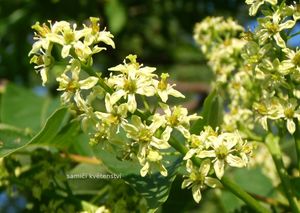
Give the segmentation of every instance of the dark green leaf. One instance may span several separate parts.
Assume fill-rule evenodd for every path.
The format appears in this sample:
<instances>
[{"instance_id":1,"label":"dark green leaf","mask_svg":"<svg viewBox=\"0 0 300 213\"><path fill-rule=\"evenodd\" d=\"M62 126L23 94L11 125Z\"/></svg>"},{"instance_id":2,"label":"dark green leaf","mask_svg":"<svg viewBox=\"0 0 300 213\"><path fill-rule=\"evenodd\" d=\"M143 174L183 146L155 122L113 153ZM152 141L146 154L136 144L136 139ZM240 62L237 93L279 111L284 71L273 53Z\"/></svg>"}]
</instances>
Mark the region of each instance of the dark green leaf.
<instances>
[{"instance_id":1,"label":"dark green leaf","mask_svg":"<svg viewBox=\"0 0 300 213\"><path fill-rule=\"evenodd\" d=\"M12 84L8 84L2 98L1 109L1 115L2 123L8 124L20 128L26 128L31 130L36 133L40 130L47 118L59 105L58 103L53 101L46 97L42 97L38 96L31 91L21 87Z\"/></svg>"},{"instance_id":2,"label":"dark green leaf","mask_svg":"<svg viewBox=\"0 0 300 213\"><path fill-rule=\"evenodd\" d=\"M295 177L291 179L291 184L294 189L300 189L300 177ZM300 190L295 190L295 195L296 195L299 200L300 198Z\"/></svg>"},{"instance_id":3,"label":"dark green leaf","mask_svg":"<svg viewBox=\"0 0 300 213\"><path fill-rule=\"evenodd\" d=\"M67 114L67 108L61 108L54 112L47 120L45 125L42 129L35 137L30 140L30 138L26 133L26 131L22 132L21 130L17 132L17 129L12 127L10 128L5 129L0 132L0 140L2 144L2 147L0 144L0 157L3 157L16 151L24 147L29 144L46 144L53 140L59 132L61 128L63 122Z\"/></svg>"},{"instance_id":4,"label":"dark green leaf","mask_svg":"<svg viewBox=\"0 0 300 213\"><path fill-rule=\"evenodd\" d=\"M171 185L175 178L176 169L178 168L178 163L182 160L177 157L169 157L168 161L171 162L167 168L168 172L168 176L164 177L159 173L152 174L145 177L140 177L140 169L141 167L138 162L124 161L118 160L115 156L115 154L103 150L98 146L94 146L94 152L96 157L100 158L103 163L107 166L110 171L116 174L120 174L124 180L134 187L137 192L138 192L147 200L148 204L152 211L156 209L163 203L167 200L171 186Z\"/></svg>"},{"instance_id":5,"label":"dark green leaf","mask_svg":"<svg viewBox=\"0 0 300 213\"><path fill-rule=\"evenodd\" d=\"M54 146L59 148L63 148L68 147L73 143L76 141L80 129L80 125L78 121L73 121L62 127L58 134L53 138L54 139L44 141L40 141L39 144L49 145Z\"/></svg>"},{"instance_id":6,"label":"dark green leaf","mask_svg":"<svg viewBox=\"0 0 300 213\"><path fill-rule=\"evenodd\" d=\"M68 115L68 111L67 108L61 108L56 111L48 118L46 123L42 130L29 142L33 144L38 144L51 145L51 143L53 140L55 138L62 128L63 125L62 125L65 120L67 115Z\"/></svg>"},{"instance_id":7,"label":"dark green leaf","mask_svg":"<svg viewBox=\"0 0 300 213\"><path fill-rule=\"evenodd\" d=\"M234 178L238 184L242 187L247 191L258 195L265 196L271 196L274 191L272 183L270 179L263 174L261 168L257 167L258 168L244 169L238 169L234 171ZM249 184L249 180L252 180L250 181L256 184Z\"/></svg>"},{"instance_id":8,"label":"dark green leaf","mask_svg":"<svg viewBox=\"0 0 300 213\"><path fill-rule=\"evenodd\" d=\"M15 127L2 124L1 123L0 134L0 158L5 156L17 150L21 147L25 146L28 142L30 140L30 136L26 134L25 130L22 130L18 129Z\"/></svg>"},{"instance_id":9,"label":"dark green leaf","mask_svg":"<svg viewBox=\"0 0 300 213\"><path fill-rule=\"evenodd\" d=\"M199 120L195 122L191 129L191 132L195 134L199 133L203 128L204 126L209 125L213 128L215 128L221 124L222 123L224 106L223 108L223 101L222 99L215 89L210 94L205 100L201 115L202 115L203 119L199 119Z\"/></svg>"}]
</instances>

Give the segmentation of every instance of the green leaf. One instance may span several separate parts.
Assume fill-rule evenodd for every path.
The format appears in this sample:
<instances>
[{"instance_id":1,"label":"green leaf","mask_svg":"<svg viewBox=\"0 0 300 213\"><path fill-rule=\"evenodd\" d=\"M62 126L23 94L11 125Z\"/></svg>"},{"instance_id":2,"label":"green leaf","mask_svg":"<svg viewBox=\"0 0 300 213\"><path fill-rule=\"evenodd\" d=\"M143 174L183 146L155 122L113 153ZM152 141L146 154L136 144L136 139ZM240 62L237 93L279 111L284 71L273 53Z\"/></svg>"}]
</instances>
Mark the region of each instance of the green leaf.
<instances>
[{"instance_id":1,"label":"green leaf","mask_svg":"<svg viewBox=\"0 0 300 213\"><path fill-rule=\"evenodd\" d=\"M54 139L61 129L63 121L67 115L67 108L61 108L54 112L47 120L45 125L42 129L35 137L30 140L28 135L26 135L26 132L22 133L21 131L19 132L15 130L9 129L4 130L0 132L0 139L2 146L0 144L0 157L4 157L24 147L29 144L47 144Z\"/></svg>"},{"instance_id":2,"label":"green leaf","mask_svg":"<svg viewBox=\"0 0 300 213\"><path fill-rule=\"evenodd\" d=\"M86 212L96 212L99 207L95 206L95 205L83 200L81 201L80 202L82 209L83 210Z\"/></svg>"},{"instance_id":3,"label":"green leaf","mask_svg":"<svg viewBox=\"0 0 300 213\"><path fill-rule=\"evenodd\" d=\"M90 145L89 144L89 139L87 134L82 133L78 135L77 135L74 140L69 150L72 154L73 153L84 156L88 156L92 157L94 156L93 151Z\"/></svg>"},{"instance_id":4,"label":"green leaf","mask_svg":"<svg viewBox=\"0 0 300 213\"><path fill-rule=\"evenodd\" d=\"M264 197L274 197L275 195L275 191L272 184L272 181L262 173L262 171L260 167L255 167L257 168L241 169L237 169L232 172L232 179L247 192L250 193ZM241 212L237 210L242 208L241 207L245 205L246 204L229 191L222 191L222 192L219 197L225 213L237 212ZM254 183L256 184L251 184Z\"/></svg>"},{"instance_id":5,"label":"green leaf","mask_svg":"<svg viewBox=\"0 0 300 213\"><path fill-rule=\"evenodd\" d=\"M256 168L246 169L236 169L234 172L234 180L244 189L248 192L259 195L269 197L274 190L271 180L263 174L261 168L257 167ZM254 184L249 184L250 179L252 183L256 183Z\"/></svg>"},{"instance_id":6,"label":"green leaf","mask_svg":"<svg viewBox=\"0 0 300 213\"><path fill-rule=\"evenodd\" d=\"M27 128L36 133L38 132L45 122L47 117L59 106L59 103L51 100L47 97L41 97L37 95L31 91L21 87L12 84L8 84L5 92L2 97L1 108L1 118L3 123L14 126L20 128Z\"/></svg>"},{"instance_id":7,"label":"green leaf","mask_svg":"<svg viewBox=\"0 0 300 213\"><path fill-rule=\"evenodd\" d=\"M239 209L244 205L243 201L242 201L237 197L229 191L222 191L221 195L219 197L221 204L223 208L222 209L224 213L230 213L234 212Z\"/></svg>"},{"instance_id":8,"label":"green leaf","mask_svg":"<svg viewBox=\"0 0 300 213\"><path fill-rule=\"evenodd\" d=\"M30 140L30 136L28 135L26 135L25 131L19 129L15 127L3 124L1 124L0 133L0 158L1 158L17 150L21 147L25 146L28 142Z\"/></svg>"},{"instance_id":9,"label":"green leaf","mask_svg":"<svg viewBox=\"0 0 300 213\"><path fill-rule=\"evenodd\" d=\"M106 15L108 18L109 26L109 30L114 34L116 34L120 32L125 25L126 24L126 20L127 18L125 9L121 2L118 0L109 0L106 5L105 7L105 11Z\"/></svg>"},{"instance_id":10,"label":"green leaf","mask_svg":"<svg viewBox=\"0 0 300 213\"><path fill-rule=\"evenodd\" d=\"M196 134L197 134L202 130L204 126L209 125L213 128L217 127L222 123L224 106L223 105L223 101L219 94L218 94L216 90L213 90L205 100L202 111L201 116L202 114L203 119L200 119L195 122L191 129L191 133Z\"/></svg>"},{"instance_id":11,"label":"green leaf","mask_svg":"<svg viewBox=\"0 0 300 213\"><path fill-rule=\"evenodd\" d=\"M70 171L67 174L68 181L73 193L77 195L82 194L89 194L93 195L97 194L99 196L102 189L104 194L107 190L106 184L107 185L108 184L108 180L99 178L94 178L89 176L92 174L92 175L107 174L108 172L106 168L105 168L103 164L98 165L94 165L85 163L80 163L82 164L79 164ZM75 177L79 175L86 177L84 178L72 178Z\"/></svg>"},{"instance_id":12,"label":"green leaf","mask_svg":"<svg viewBox=\"0 0 300 213\"><path fill-rule=\"evenodd\" d=\"M53 140L58 134L62 128L64 122L68 114L68 109L66 108L61 108L56 111L48 118L46 123L42 130L28 143L36 144L51 145L51 143Z\"/></svg>"},{"instance_id":13,"label":"green leaf","mask_svg":"<svg viewBox=\"0 0 300 213\"><path fill-rule=\"evenodd\" d=\"M168 176L164 177L159 173L157 173L143 177L140 176L140 169L141 167L138 162L124 161L119 160L114 156L117 156L113 153L105 151L98 146L94 146L94 152L95 156L99 158L110 171L116 174L120 174L123 180L124 180L128 183L147 200L148 205L151 210L149 211L154 211L167 200L172 183L176 177L175 175L178 165L181 160L176 156L169 156L167 160L171 163L169 165L167 168L168 172Z\"/></svg>"},{"instance_id":14,"label":"green leaf","mask_svg":"<svg viewBox=\"0 0 300 213\"><path fill-rule=\"evenodd\" d=\"M68 147L77 139L80 128L80 123L77 121L73 121L69 123L61 128L60 131L56 134L54 138L47 140L38 142L38 144L49 145L54 146L58 148L63 148Z\"/></svg>"}]
</instances>

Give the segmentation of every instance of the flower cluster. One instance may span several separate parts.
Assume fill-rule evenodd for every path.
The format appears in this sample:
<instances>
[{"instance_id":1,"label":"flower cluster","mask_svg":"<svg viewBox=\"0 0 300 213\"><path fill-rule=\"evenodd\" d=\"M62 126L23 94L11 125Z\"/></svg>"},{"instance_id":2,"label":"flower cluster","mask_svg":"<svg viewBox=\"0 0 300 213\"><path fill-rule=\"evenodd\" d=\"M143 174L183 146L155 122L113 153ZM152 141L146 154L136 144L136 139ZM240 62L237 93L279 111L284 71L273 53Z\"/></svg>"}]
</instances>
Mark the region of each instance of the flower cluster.
<instances>
[{"instance_id":1,"label":"flower cluster","mask_svg":"<svg viewBox=\"0 0 300 213\"><path fill-rule=\"evenodd\" d=\"M253 145L242 140L238 132L229 133L229 132L218 133L218 131L213 130L210 126L206 126L203 131L201 131L199 135L192 134L189 138L187 146L189 151L185 154L184 160L187 160L187 172L189 173L188 178L184 180L182 187L184 188L190 185L192 186L193 196L196 202L199 202L201 198L200 190L206 185L214 188L219 185L217 178L218 179L222 180L226 166L242 168L240 167L246 167L249 163L249 159L252 153ZM196 157L202 160L201 166L197 168L190 159ZM215 175L217 179L209 176Z\"/></svg>"},{"instance_id":2,"label":"flower cluster","mask_svg":"<svg viewBox=\"0 0 300 213\"><path fill-rule=\"evenodd\" d=\"M236 68L239 64L238 63L239 53L246 42L235 37L244 31L243 27L239 25L234 21L231 18L225 19L222 17L208 17L203 20L195 25L194 36L195 41L200 45L203 52L208 60L209 64L216 75L216 81L225 83L228 79L228 77Z\"/></svg>"},{"instance_id":3,"label":"flower cluster","mask_svg":"<svg viewBox=\"0 0 300 213\"><path fill-rule=\"evenodd\" d=\"M114 49L115 45L112 39L113 35L109 32L105 30L100 31L99 23L99 19L92 17L90 20L90 26L83 25L83 29L77 30L77 24L72 25L65 21L58 21L53 24L49 21L49 26L45 23L41 25L38 21L32 28L36 31L34 39L37 41L33 45L32 49L29 53L29 56L33 55L30 62L36 64L35 68L40 72L44 84L48 81L48 70L54 65L55 60L52 54L53 45L57 45L61 50L61 57L64 59L68 58L71 66L75 66L81 63L86 64L92 64L92 55L106 49L105 47L99 47L98 43L102 42L113 47ZM68 67L65 72L71 69ZM80 66L76 69L80 70Z\"/></svg>"},{"instance_id":4,"label":"flower cluster","mask_svg":"<svg viewBox=\"0 0 300 213\"><path fill-rule=\"evenodd\" d=\"M196 114L190 115L187 109L179 105L171 107L168 103L169 97L184 98L183 94L176 90L173 85L168 83L168 74L164 73L159 77L155 72L156 68L145 66L137 61L137 55L127 55L122 64L109 68L110 74L104 78L92 68L93 55L105 49L97 44L101 42L114 47L113 37L107 30L100 31L98 18L90 18L90 26L83 25L83 29L77 30L76 26L63 21L48 25L36 23L33 27L36 31L35 37L36 41L29 55L33 55L31 61L36 64L35 68L40 72L44 85L48 80L48 75L55 64L61 64L65 67L62 73L56 73L56 80L59 85L57 90L62 92L61 99L62 103L70 107L81 122L83 131L88 132L91 145L100 144L104 150L110 151L116 147L121 151L121 159L129 159L138 161L141 167L140 172L141 176L157 172L164 176L168 175L165 157L166 151L172 151L170 143L175 132L180 133L186 142L186 146L189 150L184 158L187 162L187 179L183 182L183 187L191 186L195 200L199 202L201 198L201 190L206 185L213 187L220 185L218 179L222 178L226 166L237 167L247 166L252 147L243 141L237 132L230 133L214 131L211 127L207 126L199 135L191 134L190 127L192 122L202 118ZM232 61L225 62L231 56L241 49L244 43L232 37L243 29L229 18L222 29L215 28L214 38L208 46L204 48L211 53L212 60L216 60L223 54L229 54L227 58L222 58L214 69L221 72L221 67L226 67L225 77L238 66ZM61 58L53 58L51 51L54 46L60 48ZM208 28L214 27L216 23L225 21L220 18L211 20ZM199 168L190 161L195 157L203 161ZM204 30L202 26L198 26L199 42L208 37L201 37ZM219 56L212 51L224 50ZM207 176L215 174L217 178ZM220 39L227 40L220 43ZM206 28L207 33L211 32ZM155 102L155 106L150 105Z\"/></svg>"},{"instance_id":5,"label":"flower cluster","mask_svg":"<svg viewBox=\"0 0 300 213\"><path fill-rule=\"evenodd\" d=\"M286 128L290 134L294 134L300 118L299 98L298 94L299 74L299 56L298 49L294 50L287 46L287 40L293 37L295 34L291 33L299 17L296 12L298 7L297 5L287 5L284 3L278 6L276 1L265 1L274 5L271 10L270 8L263 12L267 15L258 19L258 26L255 30L245 47L243 51L242 56L245 61L244 64L252 71L252 75L255 80L254 85L257 96L253 101L252 107L256 114L256 118L264 129L268 130L268 126L272 125L278 128L278 124L286 121Z\"/></svg>"},{"instance_id":6,"label":"flower cluster","mask_svg":"<svg viewBox=\"0 0 300 213\"><path fill-rule=\"evenodd\" d=\"M62 92L61 99L63 104L70 106L75 111L82 122L83 130L88 131L90 135L90 144L97 144L103 141L113 142L119 134L125 134L129 140L121 143L121 147L128 148L132 158L136 157L141 165L141 175L144 176L153 170L158 169L162 175L167 176L167 171L163 163L163 155L160 150L170 148L169 141L173 127L177 129L187 136L189 132L190 121L200 118L194 115L190 116L185 108L178 106L173 108L165 107L164 113L158 114L155 109L149 109L149 97L155 97L159 103L163 104L168 101L169 95L183 99L183 95L167 82L168 74L163 73L160 79L154 72L156 68L144 66L137 62L137 56L133 55L127 56L123 63L109 69L112 73L107 77L103 78L92 69L93 55L106 49L97 45L102 42L114 48L113 35L105 30L100 31L99 18L90 18L90 25L83 25L83 29L77 29L77 26L64 21L56 22L50 25L37 23L32 27L35 31L35 41L29 55L33 55L30 61L36 64L35 68L40 72L44 85L48 80L48 75L51 69L56 63L65 65L64 71L55 77L59 85L57 90ZM54 58L52 51L53 47L60 48L60 59Z\"/></svg>"},{"instance_id":7,"label":"flower cluster","mask_svg":"<svg viewBox=\"0 0 300 213\"><path fill-rule=\"evenodd\" d=\"M299 69L300 65L299 61L300 55L298 48L294 49L287 46L287 40L298 34L294 32L295 25L299 18L299 6L294 4L290 5L283 3L277 6L277 1L246 0L246 3L251 5L249 15L255 15L261 6L264 10L261 12L265 15L258 19L258 25L254 32L243 32L242 26L240 28L231 20L226 20L219 18L208 18L195 26L195 39L202 49L208 59L209 63L216 75L218 81L224 83L218 86L226 87L225 94L228 99L228 110L225 114L222 129L227 131L231 131L242 126L252 131L257 120L266 131L270 125L279 127L281 123L286 122L286 129L290 134L294 134L299 121L299 89L298 85L300 80ZM229 39L236 42L231 46L226 46ZM242 32L239 39L239 32ZM268 7L271 3L272 7ZM222 53L226 50L226 54Z\"/></svg>"}]
</instances>

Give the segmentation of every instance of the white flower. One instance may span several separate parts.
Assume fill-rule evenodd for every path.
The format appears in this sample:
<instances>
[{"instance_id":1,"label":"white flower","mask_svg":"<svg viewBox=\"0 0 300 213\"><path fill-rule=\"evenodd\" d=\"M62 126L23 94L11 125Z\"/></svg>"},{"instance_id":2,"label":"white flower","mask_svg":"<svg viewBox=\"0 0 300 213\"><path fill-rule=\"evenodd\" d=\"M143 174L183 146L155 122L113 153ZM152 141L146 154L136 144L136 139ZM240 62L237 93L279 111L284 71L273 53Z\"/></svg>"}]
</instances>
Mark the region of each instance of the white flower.
<instances>
[{"instance_id":1,"label":"white flower","mask_svg":"<svg viewBox=\"0 0 300 213\"><path fill-rule=\"evenodd\" d=\"M300 53L299 49L295 49L297 50L295 51L289 48L286 48L282 50L286 55L287 59L283 60L280 68L285 71L287 71L296 70L299 74L300 70Z\"/></svg>"},{"instance_id":2,"label":"white flower","mask_svg":"<svg viewBox=\"0 0 300 213\"><path fill-rule=\"evenodd\" d=\"M171 133L169 129L165 129L158 137L156 133L158 129L164 124L164 121L159 114L155 114L152 119L152 124L148 125L144 122L142 122L141 118L135 115L132 116L131 123L126 123L122 125L127 134L127 137L133 139L133 143L138 144L138 152L137 156L140 163L143 167L141 171L141 175L143 176L147 174L149 170L151 162L158 162L161 166L160 162L162 157L157 150L166 149L170 147L168 142ZM160 170L163 175L165 174L163 167L159 166Z\"/></svg>"},{"instance_id":3,"label":"white flower","mask_svg":"<svg viewBox=\"0 0 300 213\"><path fill-rule=\"evenodd\" d=\"M152 82L152 77L156 75L152 74L155 69L156 68L142 67L135 61L136 57L129 55L127 58L131 61L128 65L125 60L123 65L119 65L108 70L122 72L118 75L111 75L107 80L108 85L116 91L111 94L111 100L112 104L117 103L122 97L128 100L127 101L128 111L133 112L137 109L136 95L149 96L153 96L155 93L155 89Z\"/></svg>"},{"instance_id":4,"label":"white flower","mask_svg":"<svg viewBox=\"0 0 300 213\"><path fill-rule=\"evenodd\" d=\"M105 104L106 112L102 112L96 111L95 113L96 117L109 126L112 125L116 125L117 127L117 133L119 132L119 128L122 123L126 124L125 123L128 121L125 119L127 115L127 108L126 104L116 105L114 105L112 104L110 94L106 94L105 99Z\"/></svg>"},{"instance_id":5,"label":"white flower","mask_svg":"<svg viewBox=\"0 0 300 213\"><path fill-rule=\"evenodd\" d=\"M81 97L80 92L78 89L75 93L74 98L79 114L80 113L78 117L81 119L81 124L83 131L87 132L90 125L89 126L90 121L96 121L93 107L85 100Z\"/></svg>"},{"instance_id":6,"label":"white flower","mask_svg":"<svg viewBox=\"0 0 300 213\"><path fill-rule=\"evenodd\" d=\"M273 5L276 5L277 4L277 0L246 0L246 4L251 5L249 11L249 15L252 16L256 15L256 14L258 10L261 5L265 4L265 2L267 2Z\"/></svg>"},{"instance_id":7,"label":"white flower","mask_svg":"<svg viewBox=\"0 0 300 213\"><path fill-rule=\"evenodd\" d=\"M90 89L97 84L98 80L98 78L93 76L87 77L86 79L80 80L79 77L81 66L79 61L75 59L72 59L70 65L68 65L64 73L56 79L59 83L59 88L56 90L60 91L64 91L63 95L61 96L64 103L68 103L76 91L80 89L82 90L86 90Z\"/></svg>"},{"instance_id":8,"label":"white flower","mask_svg":"<svg viewBox=\"0 0 300 213\"><path fill-rule=\"evenodd\" d=\"M192 188L192 192L194 200L198 203L199 203L202 197L201 192L201 190L205 189L207 185L208 186L212 188L220 187L222 184L216 179L211 177L207 177L210 170L210 164L211 164L210 160L207 159L202 161L200 168L197 168L193 165L191 160L187 160L186 167L187 170L189 174L184 177L188 177L182 182L182 188L186 188L187 187Z\"/></svg>"},{"instance_id":9,"label":"white flower","mask_svg":"<svg viewBox=\"0 0 300 213\"><path fill-rule=\"evenodd\" d=\"M242 167L246 166L247 161L246 163L239 155L238 157L239 153L235 153L236 150L235 147L239 142L240 138L237 134L231 133L223 133L218 136L210 136L209 139L211 142L212 150L204 150L197 154L197 157L202 158L214 158L213 162L216 175L220 180L224 174L226 164L233 167Z\"/></svg>"},{"instance_id":10,"label":"white flower","mask_svg":"<svg viewBox=\"0 0 300 213\"><path fill-rule=\"evenodd\" d=\"M161 79L160 81L156 80L153 81L153 83L156 89L157 93L161 99L164 103L168 100L168 96L170 95L176 97L184 98L185 96L178 91L172 88L176 85L171 85L167 83L167 78L170 76L166 73L164 73L161 75Z\"/></svg>"},{"instance_id":11,"label":"white flower","mask_svg":"<svg viewBox=\"0 0 300 213\"><path fill-rule=\"evenodd\" d=\"M297 100L293 98L291 98L285 101L286 100L283 100L281 102L282 106L280 110L279 115L280 118L284 118L287 121L286 126L290 134L294 134L294 133L296 130L296 125L294 121L294 118L296 118L299 122L300 118L300 110L299 105ZM299 109L296 109L297 108Z\"/></svg>"},{"instance_id":12,"label":"white flower","mask_svg":"<svg viewBox=\"0 0 300 213\"><path fill-rule=\"evenodd\" d=\"M176 128L179 131L185 136L183 137L189 138L190 136L189 127L190 129L190 122L201 118L202 117L195 114L189 115L188 114L188 110L185 108L181 106L174 106L171 111L169 106L165 104L161 104L161 106L163 109L165 113L164 117L165 117L167 128L171 129L172 131L172 128Z\"/></svg>"},{"instance_id":13,"label":"white flower","mask_svg":"<svg viewBox=\"0 0 300 213\"><path fill-rule=\"evenodd\" d=\"M161 175L166 176L168 175L168 172L164 165L161 162L163 158L159 151L152 149L148 149L147 152L146 158L139 162L143 165L143 166L140 171L141 176L143 177L145 176L152 171L156 169L158 169L161 174Z\"/></svg>"},{"instance_id":14,"label":"white flower","mask_svg":"<svg viewBox=\"0 0 300 213\"><path fill-rule=\"evenodd\" d=\"M257 37L262 45L266 43L268 39L273 38L278 46L282 48L286 48L286 44L282 37L281 36L280 32L287 29L291 29L295 24L296 23L294 20L290 20L282 19L281 16L281 11L279 8L272 16L268 16L261 18L258 19L259 24L258 28L256 32Z\"/></svg>"}]
</instances>

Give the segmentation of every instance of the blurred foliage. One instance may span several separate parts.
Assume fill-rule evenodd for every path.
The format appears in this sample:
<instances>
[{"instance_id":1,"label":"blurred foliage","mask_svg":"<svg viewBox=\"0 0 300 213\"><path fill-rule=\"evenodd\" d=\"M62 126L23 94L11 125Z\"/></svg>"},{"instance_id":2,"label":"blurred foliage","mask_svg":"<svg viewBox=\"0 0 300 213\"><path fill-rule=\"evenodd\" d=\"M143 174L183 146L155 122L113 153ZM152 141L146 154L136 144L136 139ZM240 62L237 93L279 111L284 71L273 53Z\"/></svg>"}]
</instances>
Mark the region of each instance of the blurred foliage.
<instances>
[{"instance_id":1,"label":"blurred foliage","mask_svg":"<svg viewBox=\"0 0 300 213\"><path fill-rule=\"evenodd\" d=\"M66 20L81 23L91 16L101 17L102 22L102 26L108 26L108 28L115 36L116 50L109 49L107 54L100 55L95 61L96 66L100 69L104 70L121 62L125 56L131 53L137 54L145 64L164 68L163 72L175 70L182 73L186 70L190 73L189 79L194 79L193 74L200 80L209 80L212 75L199 75L200 72L205 73L209 72L208 68L202 65L200 50L195 45L192 37L193 27L196 22L209 15L226 15L235 16L241 12L241 1L233 0L147 0L143 1L133 0L96 0L92 1L84 0L46 0L42 1L36 0L1 0L0 9L0 78L5 78L18 83L29 86L35 84L40 84L35 73L32 66L28 61L27 55L32 43L32 31L31 27L36 21L43 22L50 20Z\"/></svg>"}]
</instances>

